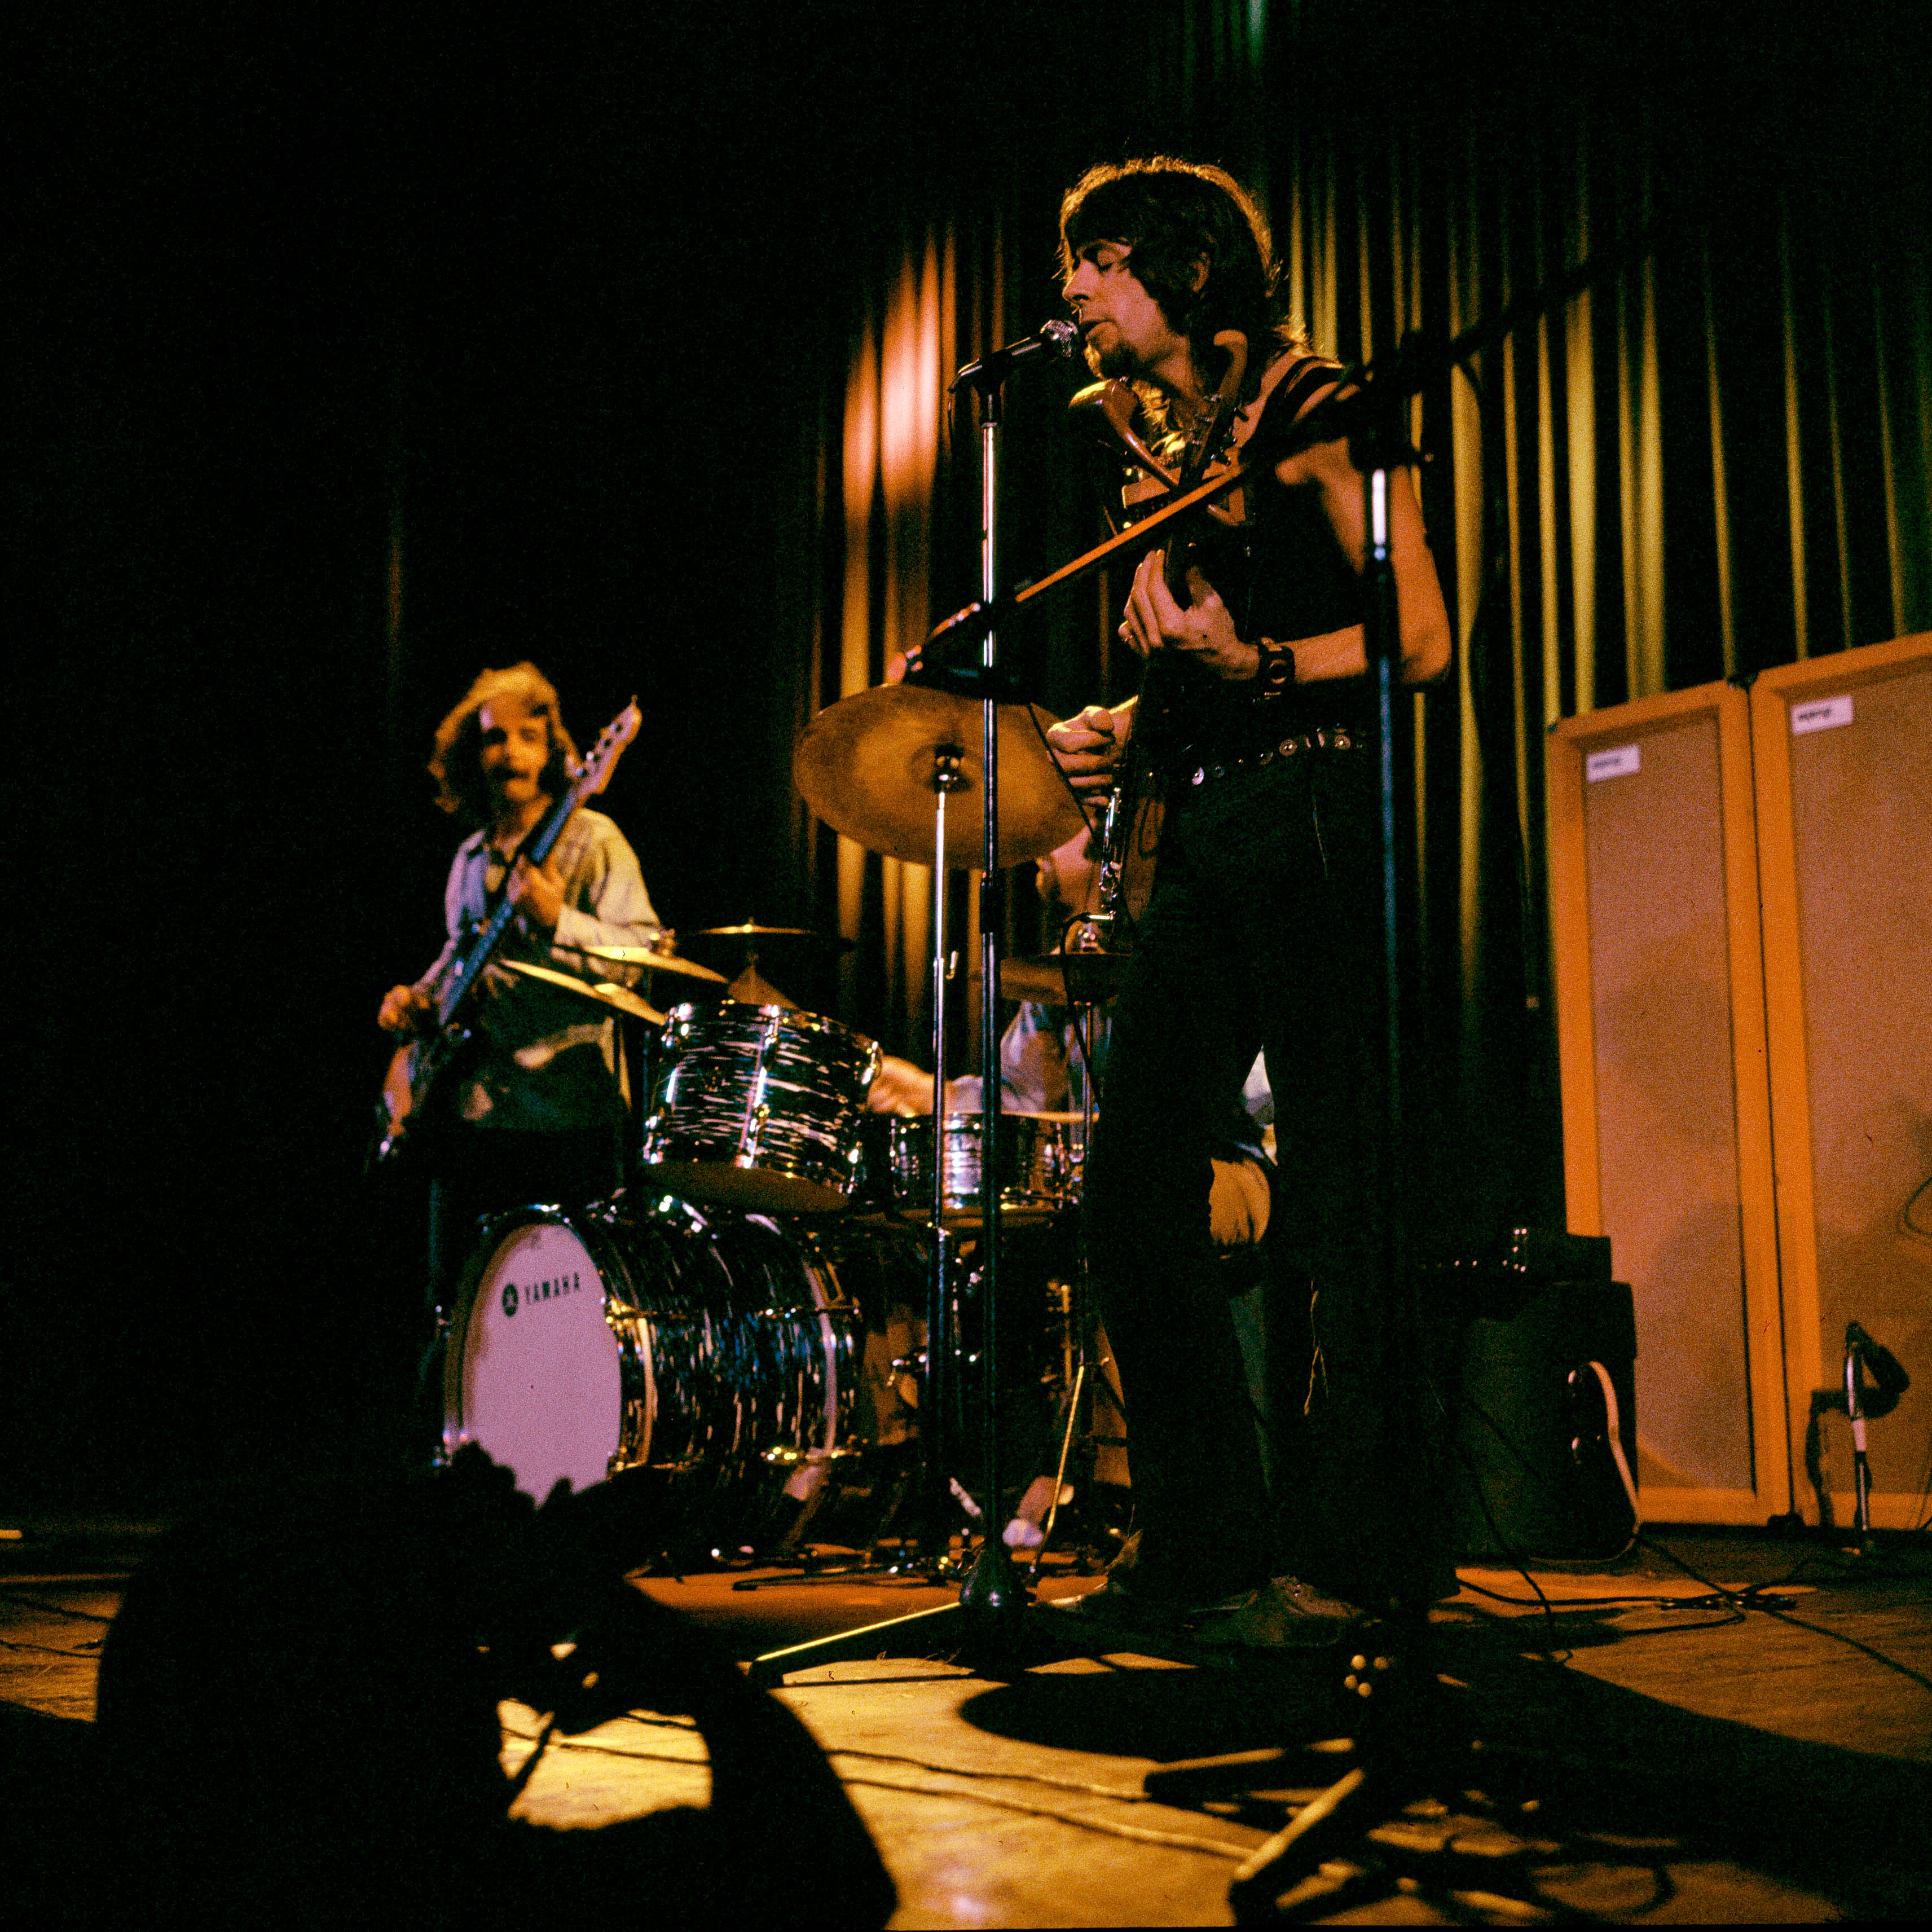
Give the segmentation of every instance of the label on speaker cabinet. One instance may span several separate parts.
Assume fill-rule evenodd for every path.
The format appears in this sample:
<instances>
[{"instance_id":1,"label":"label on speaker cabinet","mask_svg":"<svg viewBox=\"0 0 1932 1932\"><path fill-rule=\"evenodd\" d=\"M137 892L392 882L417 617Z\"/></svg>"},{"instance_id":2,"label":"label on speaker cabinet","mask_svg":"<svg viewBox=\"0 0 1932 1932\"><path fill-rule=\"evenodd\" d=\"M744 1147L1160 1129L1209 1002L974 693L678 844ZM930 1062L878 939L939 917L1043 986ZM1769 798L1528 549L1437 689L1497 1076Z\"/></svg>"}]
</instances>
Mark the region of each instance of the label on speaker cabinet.
<instances>
[{"instance_id":1,"label":"label on speaker cabinet","mask_svg":"<svg viewBox=\"0 0 1932 1932\"><path fill-rule=\"evenodd\" d=\"M1641 746L1632 743L1587 754L1585 767L1586 780L1592 783L1608 778L1635 774L1641 770Z\"/></svg>"},{"instance_id":2,"label":"label on speaker cabinet","mask_svg":"<svg viewBox=\"0 0 1932 1932\"><path fill-rule=\"evenodd\" d=\"M1853 722L1853 699L1849 693L1827 698L1811 700L1792 706L1790 715L1791 730L1794 736L1848 725Z\"/></svg>"}]
</instances>

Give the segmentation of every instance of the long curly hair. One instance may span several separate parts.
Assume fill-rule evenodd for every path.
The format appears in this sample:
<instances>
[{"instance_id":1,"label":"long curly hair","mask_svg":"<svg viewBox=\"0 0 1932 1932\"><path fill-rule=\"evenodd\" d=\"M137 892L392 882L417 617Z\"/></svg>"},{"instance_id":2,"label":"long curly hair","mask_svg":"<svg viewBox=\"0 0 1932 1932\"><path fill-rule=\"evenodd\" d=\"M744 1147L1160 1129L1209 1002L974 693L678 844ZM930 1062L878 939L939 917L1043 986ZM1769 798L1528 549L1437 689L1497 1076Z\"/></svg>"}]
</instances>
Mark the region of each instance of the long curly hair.
<instances>
[{"instance_id":1,"label":"long curly hair","mask_svg":"<svg viewBox=\"0 0 1932 1932\"><path fill-rule=\"evenodd\" d=\"M511 696L521 698L531 714L545 718L551 751L540 780L543 790L554 800L568 786L579 760L576 747L562 722L557 691L534 663L526 660L503 669L486 669L478 676L464 696L437 726L428 770L437 784L437 806L474 827L488 824L493 814L481 765L481 710L494 701Z\"/></svg>"},{"instance_id":2,"label":"long curly hair","mask_svg":"<svg viewBox=\"0 0 1932 1932\"><path fill-rule=\"evenodd\" d=\"M1156 154L1090 167L1064 195L1060 215L1060 263L1063 280L1075 272L1082 250L1102 240L1125 243L1132 248L1131 272L1158 303L1172 327L1187 337L1198 367L1211 376L1220 364L1213 338L1222 330L1240 330L1251 344L1246 391L1253 394L1273 351L1280 347L1306 351L1307 344L1298 325L1281 316L1278 298L1279 272L1268 223L1251 195L1227 171L1211 164ZM1208 272L1198 290L1192 286L1196 263L1205 260ZM1143 397L1159 422L1166 416L1150 390Z\"/></svg>"}]
</instances>

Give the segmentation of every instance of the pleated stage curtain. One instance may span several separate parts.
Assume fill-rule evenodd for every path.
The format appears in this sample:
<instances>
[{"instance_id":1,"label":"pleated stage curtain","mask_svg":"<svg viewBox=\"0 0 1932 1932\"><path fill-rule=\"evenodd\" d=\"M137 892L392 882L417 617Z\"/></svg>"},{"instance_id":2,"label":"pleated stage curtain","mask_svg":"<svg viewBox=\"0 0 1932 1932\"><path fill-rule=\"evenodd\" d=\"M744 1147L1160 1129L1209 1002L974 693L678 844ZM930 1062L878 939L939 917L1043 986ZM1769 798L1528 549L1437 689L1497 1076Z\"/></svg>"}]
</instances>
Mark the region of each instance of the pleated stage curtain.
<instances>
[{"instance_id":1,"label":"pleated stage curtain","mask_svg":"<svg viewBox=\"0 0 1932 1932\"><path fill-rule=\"evenodd\" d=\"M1412 333L1439 346L1585 263L1598 276L1414 398L1422 496L1460 647L1444 686L1414 694L1403 769L1412 820L1424 1013L1442 1080L1429 1101L1466 1222L1562 1217L1561 1141L1549 983L1542 747L1549 726L1577 712L1932 626L1932 302L1922 182L1889 8L1835 38L1761 16L1753 40L1640 8L1586 8L1553 26L1531 8L1394 9L1406 35L1371 47L1365 10L1306 0L1118 8L1104 44L1016 9L1012 43L951 122L895 123L891 168L826 220L848 307L823 370L817 593L800 662L820 704L877 682L886 657L975 591L979 465L970 409L949 424L944 386L957 364L1059 312L1052 262L1059 193L1094 158L1163 151L1222 162L1255 185L1271 221L1288 302L1319 346L1351 362L1382 358ZM818 916L861 941L846 985L849 1017L903 1047L926 1037L929 878L818 830L807 835ZM1036 575L1092 541L1100 523L1056 416L1075 378L1029 370L1011 386L1006 505L1010 576ZM1124 578L1070 592L1015 654L1055 710L1126 690L1132 671L1109 654ZM962 884L955 936L963 960L977 957ZM1009 940L1035 936L1016 892Z\"/></svg>"}]
</instances>

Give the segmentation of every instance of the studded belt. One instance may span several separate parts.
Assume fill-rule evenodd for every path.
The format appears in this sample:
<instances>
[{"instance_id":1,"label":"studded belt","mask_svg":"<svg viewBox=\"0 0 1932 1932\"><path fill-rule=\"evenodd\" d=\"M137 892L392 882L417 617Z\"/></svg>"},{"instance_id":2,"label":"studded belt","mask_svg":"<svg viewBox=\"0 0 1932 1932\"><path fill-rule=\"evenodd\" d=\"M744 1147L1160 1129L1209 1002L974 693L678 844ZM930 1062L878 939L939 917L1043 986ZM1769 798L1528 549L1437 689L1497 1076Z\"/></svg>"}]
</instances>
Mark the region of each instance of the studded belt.
<instances>
[{"instance_id":1,"label":"studded belt","mask_svg":"<svg viewBox=\"0 0 1932 1932\"><path fill-rule=\"evenodd\" d=\"M1189 782L1196 788L1244 768L1262 767L1313 752L1346 752L1366 748L1366 740L1361 734L1346 726L1335 725L1288 735L1238 757L1224 757L1195 768Z\"/></svg>"}]
</instances>

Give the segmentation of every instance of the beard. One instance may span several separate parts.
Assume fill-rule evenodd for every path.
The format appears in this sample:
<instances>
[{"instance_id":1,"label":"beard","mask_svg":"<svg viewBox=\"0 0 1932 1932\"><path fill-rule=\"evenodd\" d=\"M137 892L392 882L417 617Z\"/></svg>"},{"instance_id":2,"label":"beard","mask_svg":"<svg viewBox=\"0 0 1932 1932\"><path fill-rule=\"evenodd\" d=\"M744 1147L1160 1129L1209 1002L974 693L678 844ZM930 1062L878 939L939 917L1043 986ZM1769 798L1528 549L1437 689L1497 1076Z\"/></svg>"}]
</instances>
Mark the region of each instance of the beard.
<instances>
[{"instance_id":1,"label":"beard","mask_svg":"<svg viewBox=\"0 0 1932 1932\"><path fill-rule=\"evenodd\" d=\"M1084 348L1084 359L1096 376L1132 381L1142 374L1138 360L1124 336L1117 328L1102 338L1104 347L1090 340Z\"/></svg>"}]
</instances>

